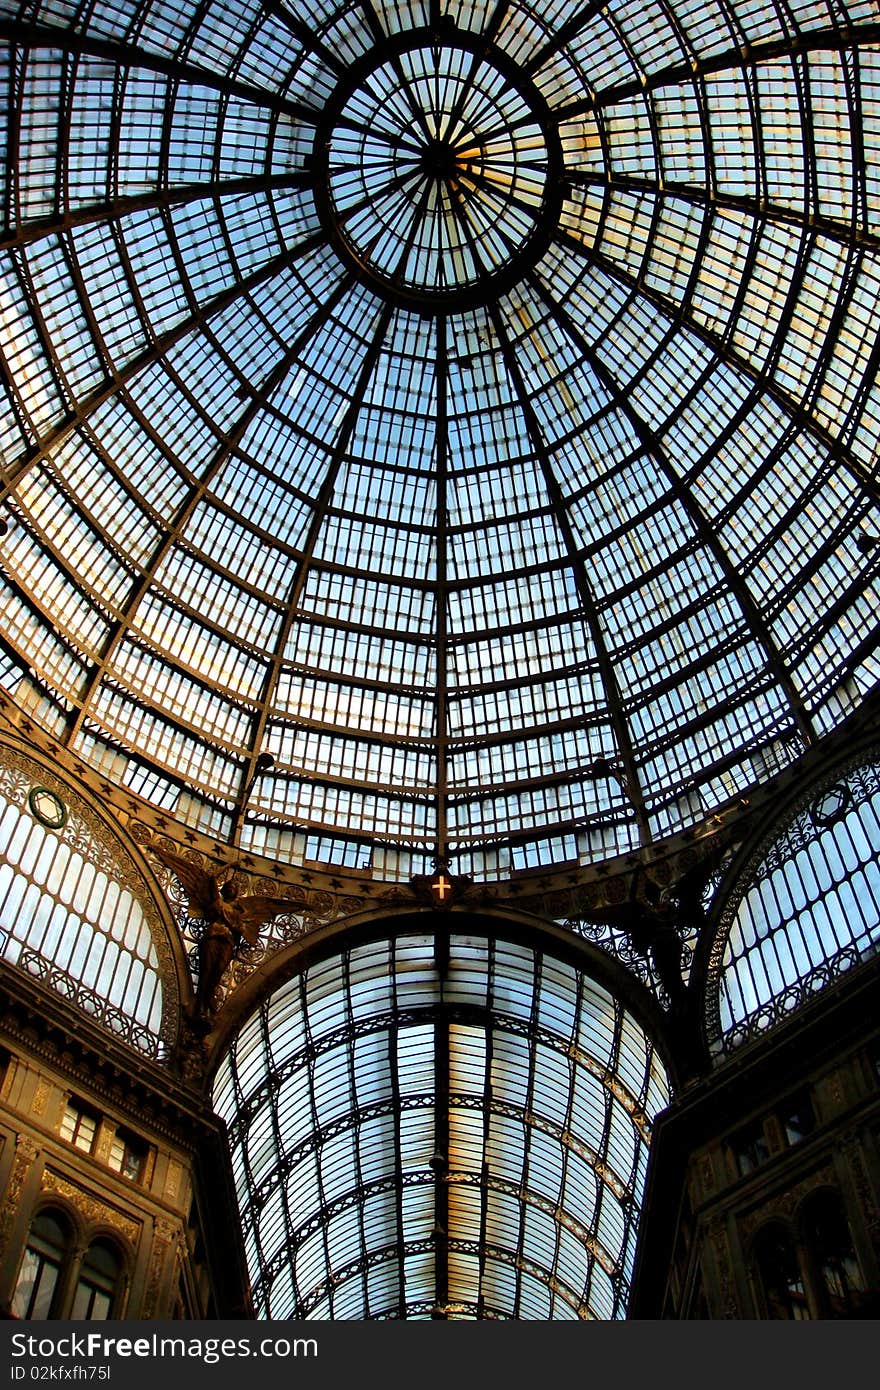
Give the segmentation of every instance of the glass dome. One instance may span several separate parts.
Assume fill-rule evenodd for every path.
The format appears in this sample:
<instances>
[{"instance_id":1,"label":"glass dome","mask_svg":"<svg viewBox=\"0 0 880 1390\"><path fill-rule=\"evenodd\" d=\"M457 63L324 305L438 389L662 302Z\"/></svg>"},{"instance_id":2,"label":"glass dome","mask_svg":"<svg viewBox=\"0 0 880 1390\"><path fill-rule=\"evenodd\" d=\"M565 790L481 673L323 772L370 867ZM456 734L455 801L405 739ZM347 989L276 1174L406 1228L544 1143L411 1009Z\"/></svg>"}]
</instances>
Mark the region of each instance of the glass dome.
<instances>
[{"instance_id":1,"label":"glass dome","mask_svg":"<svg viewBox=\"0 0 880 1390\"><path fill-rule=\"evenodd\" d=\"M880 321L880 32L874 0L612 0L611 4L248 0L2 0L8 151L0 261L4 354L2 679L21 707L83 763L189 826L280 860L366 868L389 880L427 872L435 859L479 880L542 864L604 860L688 827L801 755L858 704L876 680L878 325Z\"/></svg>"}]
</instances>

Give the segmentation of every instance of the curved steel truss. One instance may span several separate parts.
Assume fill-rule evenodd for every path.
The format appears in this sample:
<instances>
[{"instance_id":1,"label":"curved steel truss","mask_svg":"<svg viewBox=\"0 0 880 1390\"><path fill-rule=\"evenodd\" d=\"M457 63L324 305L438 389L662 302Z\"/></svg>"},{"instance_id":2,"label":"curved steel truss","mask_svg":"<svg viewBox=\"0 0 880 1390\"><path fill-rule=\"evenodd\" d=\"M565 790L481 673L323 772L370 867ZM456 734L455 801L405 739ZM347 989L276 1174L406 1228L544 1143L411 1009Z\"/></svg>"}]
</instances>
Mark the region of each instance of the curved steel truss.
<instances>
[{"instance_id":1,"label":"curved steel truss","mask_svg":"<svg viewBox=\"0 0 880 1390\"><path fill-rule=\"evenodd\" d=\"M524 946L446 932L404 936L349 949L282 985L242 1027L218 1073L213 1102L227 1121L257 1315L283 1319L408 1317L611 1318L625 1315L652 1120L669 1098L662 1060L632 1015L577 969Z\"/></svg>"}]
</instances>

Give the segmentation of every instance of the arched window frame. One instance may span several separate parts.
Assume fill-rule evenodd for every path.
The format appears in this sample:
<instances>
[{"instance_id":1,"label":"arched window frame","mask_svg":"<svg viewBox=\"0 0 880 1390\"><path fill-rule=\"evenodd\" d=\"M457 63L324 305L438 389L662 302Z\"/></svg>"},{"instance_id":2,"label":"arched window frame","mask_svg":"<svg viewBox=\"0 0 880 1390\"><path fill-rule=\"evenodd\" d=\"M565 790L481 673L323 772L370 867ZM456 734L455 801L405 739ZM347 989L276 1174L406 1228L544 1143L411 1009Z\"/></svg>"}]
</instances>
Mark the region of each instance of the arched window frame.
<instances>
[{"instance_id":1,"label":"arched window frame","mask_svg":"<svg viewBox=\"0 0 880 1390\"><path fill-rule=\"evenodd\" d=\"M750 1267L753 1276L757 1317L774 1318L763 1260L764 1247L772 1238L786 1243L802 1291L801 1318L813 1320L845 1319L876 1317L880 1291L870 1289L843 1193L833 1187L823 1184L806 1194L790 1218L770 1217L753 1235L750 1250ZM835 1215L845 1229L849 1239L849 1261L855 1268L855 1276L848 1291L843 1294L844 1306L836 1305L823 1270L823 1256L812 1228L816 1207L834 1207Z\"/></svg>"},{"instance_id":2,"label":"arched window frame","mask_svg":"<svg viewBox=\"0 0 880 1390\"><path fill-rule=\"evenodd\" d=\"M91 1237L87 1246L78 1256L70 1292L70 1310L67 1315L71 1320L105 1320L118 1319L123 1313L130 1281L130 1254L117 1236L104 1227L96 1227L90 1233ZM96 1319L92 1311L88 1315L78 1314L76 1310L80 1289L86 1285L89 1254L97 1249L107 1250L116 1261L116 1268L110 1288L101 1290L94 1283L89 1286L93 1293L101 1291L108 1295L108 1310L103 1318ZM90 1306L94 1309L94 1297Z\"/></svg>"},{"instance_id":3,"label":"arched window frame","mask_svg":"<svg viewBox=\"0 0 880 1390\"><path fill-rule=\"evenodd\" d=\"M771 1320L810 1320L816 1316L804 1270L804 1262L800 1245L789 1223L773 1218L762 1225L753 1238L751 1264L754 1274L759 1317ZM790 1262L790 1270L784 1291L770 1285L771 1273L767 1266L772 1243L777 1247L776 1254L782 1248ZM777 1310L784 1306L788 1309L784 1313Z\"/></svg>"},{"instance_id":4,"label":"arched window frame","mask_svg":"<svg viewBox=\"0 0 880 1390\"><path fill-rule=\"evenodd\" d=\"M12 1315L29 1320L40 1303L38 1318L59 1318L65 1290L68 1270L77 1233L76 1223L67 1209L53 1203L41 1205L33 1213L18 1268L12 1296ZM54 1220L62 1232L61 1243L48 1251L49 1240L37 1229L41 1221ZM29 1258L34 1260L35 1265L30 1290L26 1295L22 1282L23 1277L27 1277ZM47 1299L45 1290L40 1296L44 1283L44 1272L47 1267L55 1270Z\"/></svg>"},{"instance_id":5,"label":"arched window frame","mask_svg":"<svg viewBox=\"0 0 880 1390\"><path fill-rule=\"evenodd\" d=\"M818 881L812 887L815 896L790 919L780 905L779 920L742 947L738 965L729 961L727 952L741 912L750 895L767 889L768 900L774 896L772 875L785 875L789 863L794 877L811 869L798 869L795 862L852 813L870 807L866 814L880 823L880 748L869 744L842 763L799 785L797 795L776 812L741 858L715 916L715 928L705 945L705 1032L709 1050L719 1061L780 1022L875 951L880 940L880 889L877 882L879 850L864 852L824 889ZM765 971L768 981L775 970L779 977L774 988L728 1022L723 1018L722 1001L726 981L775 943L781 948ZM827 898L843 893L846 902L861 901L870 875L870 899L859 924L852 926L841 901L833 924L823 906ZM862 800L855 805L850 801L832 814L825 813L835 791L861 783ZM832 851L842 865L856 853L854 844L842 847L826 838L824 852ZM798 924L807 917L814 923L815 943L806 942ZM867 832L860 818L856 831L868 846ZM807 822L810 829L803 847L797 843Z\"/></svg>"},{"instance_id":6,"label":"arched window frame","mask_svg":"<svg viewBox=\"0 0 880 1390\"><path fill-rule=\"evenodd\" d=\"M97 1245L110 1248L118 1263L107 1319L118 1319L125 1315L131 1279L133 1252L106 1223L84 1223L80 1214L69 1203L53 1200L36 1207L32 1215L16 1278L11 1307L15 1311L16 1294L35 1225L43 1215L53 1216L67 1231L66 1241L61 1251L48 1311L42 1315L50 1320L72 1320L77 1291L82 1281L83 1267L91 1250Z\"/></svg>"},{"instance_id":7,"label":"arched window frame","mask_svg":"<svg viewBox=\"0 0 880 1390\"><path fill-rule=\"evenodd\" d=\"M0 936L0 960L39 979L136 1051L157 1058L174 1044L180 1019L180 999L191 986L185 954L165 900L137 848L106 815L83 786L66 780L62 769L47 767L36 754L0 737L1 818L8 815L15 831L0 849L0 908L5 913ZM152 961L129 950L127 918L124 932L113 938L102 917L106 904L99 899L102 892L112 908L121 901L131 904L143 939L149 938ZM76 911L54 891L59 864L49 848L56 840L65 853L65 861L72 882L77 864L88 860L94 874L76 882ZM155 977L158 994L151 1019L133 1017L126 994L133 961L145 978L137 1001L146 1000L150 981ZM65 943L76 938L77 962L68 962L60 948L47 951L27 922L37 899L46 918L43 934ZM120 954L108 992L82 977L83 953L92 973L110 946ZM32 804L35 789L64 803L66 814L62 823L52 824L36 813ZM17 853L25 842L30 862L35 856L40 869L21 867ZM59 926L66 913L80 924L79 936Z\"/></svg>"},{"instance_id":8,"label":"arched window frame","mask_svg":"<svg viewBox=\"0 0 880 1390\"><path fill-rule=\"evenodd\" d=\"M840 1192L830 1187L823 1187L810 1193L797 1210L797 1225L807 1258L819 1316L828 1319L850 1319L876 1315L877 1291L873 1294L874 1309L870 1309L871 1296L852 1226ZM838 1249L834 1257L839 1264L840 1288L836 1293L830 1286L827 1270L832 1258L831 1251L823 1249L815 1227L816 1216L832 1214L849 1244L847 1250Z\"/></svg>"}]
</instances>

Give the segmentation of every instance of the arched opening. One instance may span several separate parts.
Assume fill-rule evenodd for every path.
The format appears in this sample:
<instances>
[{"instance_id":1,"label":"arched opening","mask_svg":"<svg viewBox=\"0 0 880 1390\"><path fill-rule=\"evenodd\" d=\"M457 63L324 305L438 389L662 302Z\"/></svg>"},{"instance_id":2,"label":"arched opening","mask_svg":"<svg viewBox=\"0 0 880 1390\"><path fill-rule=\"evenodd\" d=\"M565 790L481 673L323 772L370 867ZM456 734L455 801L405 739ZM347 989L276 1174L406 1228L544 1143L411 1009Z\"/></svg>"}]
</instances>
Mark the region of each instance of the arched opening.
<instances>
[{"instance_id":1,"label":"arched opening","mask_svg":"<svg viewBox=\"0 0 880 1390\"><path fill-rule=\"evenodd\" d=\"M32 1221L12 1300L12 1312L15 1317L28 1320L42 1320L59 1316L59 1300L63 1291L61 1277L72 1239L71 1227L63 1214L44 1208Z\"/></svg>"},{"instance_id":2,"label":"arched opening","mask_svg":"<svg viewBox=\"0 0 880 1390\"><path fill-rule=\"evenodd\" d=\"M839 1194L824 1190L809 1199L802 1211L802 1227L820 1303L821 1316L832 1318L876 1317L877 1297L869 1295L846 1215Z\"/></svg>"},{"instance_id":3,"label":"arched opening","mask_svg":"<svg viewBox=\"0 0 880 1390\"><path fill-rule=\"evenodd\" d=\"M127 852L118 837L77 792L36 761L3 744L0 755L0 957L58 993L138 1051L156 1057L172 1032L177 998L170 943L166 940L146 881L139 881Z\"/></svg>"},{"instance_id":4,"label":"arched opening","mask_svg":"<svg viewBox=\"0 0 880 1390\"><path fill-rule=\"evenodd\" d=\"M811 1316L803 1275L795 1246L787 1232L781 1227L774 1226L763 1230L756 1243L756 1257L765 1305L765 1317L777 1320L809 1320Z\"/></svg>"},{"instance_id":5,"label":"arched opening","mask_svg":"<svg viewBox=\"0 0 880 1390\"><path fill-rule=\"evenodd\" d=\"M82 1259L74 1292L70 1315L72 1320L104 1320L113 1317L118 1310L122 1264L119 1252L109 1241L99 1238L89 1246Z\"/></svg>"},{"instance_id":6,"label":"arched opening","mask_svg":"<svg viewBox=\"0 0 880 1390\"><path fill-rule=\"evenodd\" d=\"M664 1063L638 1020L602 985L539 947L456 932L408 933L346 948L281 985L241 1028L217 1073L214 1104L227 1123L257 1315L277 1318L611 1318L625 1316L652 1120L669 1099Z\"/></svg>"},{"instance_id":7,"label":"arched opening","mask_svg":"<svg viewBox=\"0 0 880 1390\"><path fill-rule=\"evenodd\" d=\"M880 938L880 773L876 757L866 758L815 784L763 841L735 884L722 918L708 984L709 1034L714 1048L723 1055L782 1020L819 990L875 952Z\"/></svg>"}]
</instances>

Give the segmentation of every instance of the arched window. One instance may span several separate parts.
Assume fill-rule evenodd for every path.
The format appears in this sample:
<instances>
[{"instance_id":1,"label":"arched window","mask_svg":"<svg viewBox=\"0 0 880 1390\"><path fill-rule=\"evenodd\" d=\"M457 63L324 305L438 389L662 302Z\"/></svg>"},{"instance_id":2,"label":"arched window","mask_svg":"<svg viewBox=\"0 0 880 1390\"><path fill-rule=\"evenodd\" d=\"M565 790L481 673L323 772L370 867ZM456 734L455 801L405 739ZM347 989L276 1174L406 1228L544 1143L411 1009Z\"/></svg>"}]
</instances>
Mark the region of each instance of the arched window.
<instances>
[{"instance_id":1,"label":"arched window","mask_svg":"<svg viewBox=\"0 0 880 1390\"><path fill-rule=\"evenodd\" d=\"M169 1027L158 945L160 936L146 885L139 882L121 844L75 793L51 777L34 761L3 747L0 756L0 958L38 978L138 1050L154 1056Z\"/></svg>"},{"instance_id":2,"label":"arched window","mask_svg":"<svg viewBox=\"0 0 880 1390\"><path fill-rule=\"evenodd\" d=\"M816 784L810 796L763 842L735 885L723 912L708 984L709 1033L715 1049L725 1054L779 1021L838 976L875 952L880 941L880 764L874 759L841 771L834 779Z\"/></svg>"},{"instance_id":3,"label":"arched window","mask_svg":"<svg viewBox=\"0 0 880 1390\"><path fill-rule=\"evenodd\" d=\"M849 1318L865 1316L866 1285L854 1247L851 1232L839 1197L830 1191L815 1195L804 1208L803 1227L812 1266L818 1285L818 1291L823 1303L822 1315L832 1318Z\"/></svg>"},{"instance_id":4,"label":"arched window","mask_svg":"<svg viewBox=\"0 0 880 1390\"><path fill-rule=\"evenodd\" d=\"M123 1257L114 1243L102 1237L95 1238L78 1261L75 1253L73 1227L63 1213L45 1208L35 1216L32 1222L12 1301L11 1312L15 1318L34 1320L52 1319L103 1320L119 1315L123 1268Z\"/></svg>"},{"instance_id":5,"label":"arched window","mask_svg":"<svg viewBox=\"0 0 880 1390\"><path fill-rule=\"evenodd\" d=\"M116 1249L105 1240L96 1239L86 1252L81 1263L70 1315L72 1320L105 1320L114 1316L119 1289L122 1261Z\"/></svg>"},{"instance_id":6,"label":"arched window","mask_svg":"<svg viewBox=\"0 0 880 1390\"><path fill-rule=\"evenodd\" d=\"M777 1226L763 1231L757 1243L757 1264L764 1297L766 1318L780 1320L805 1320L811 1317L801 1268L795 1248L787 1233Z\"/></svg>"},{"instance_id":7,"label":"arched window","mask_svg":"<svg viewBox=\"0 0 880 1390\"><path fill-rule=\"evenodd\" d=\"M44 1210L34 1218L23 1257L12 1302L12 1311L15 1317L22 1319L41 1320L59 1316L57 1304L61 1293L60 1278L71 1240L70 1226L57 1212Z\"/></svg>"}]
</instances>

